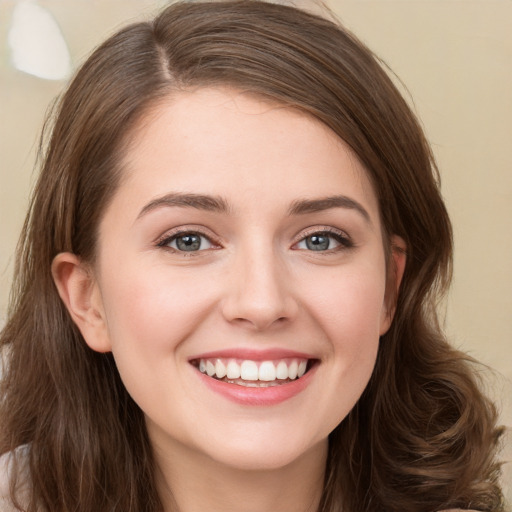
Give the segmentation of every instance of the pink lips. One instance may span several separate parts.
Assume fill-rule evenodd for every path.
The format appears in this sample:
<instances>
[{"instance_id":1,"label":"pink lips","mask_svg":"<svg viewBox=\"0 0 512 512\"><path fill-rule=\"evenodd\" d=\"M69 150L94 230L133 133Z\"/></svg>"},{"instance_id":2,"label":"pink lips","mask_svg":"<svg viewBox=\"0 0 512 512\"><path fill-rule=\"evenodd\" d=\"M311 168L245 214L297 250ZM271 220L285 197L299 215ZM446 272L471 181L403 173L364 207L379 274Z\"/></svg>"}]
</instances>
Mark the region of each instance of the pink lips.
<instances>
[{"instance_id":1,"label":"pink lips","mask_svg":"<svg viewBox=\"0 0 512 512\"><path fill-rule=\"evenodd\" d=\"M267 406L279 404L297 395L308 386L316 372L318 364L314 364L303 376L295 380L285 382L276 386L266 387L247 387L212 378L197 370L197 377L211 390L238 404L256 406ZM263 351L257 350L243 349L226 350L199 354L188 360L193 364L200 359L222 359L249 360L257 362L273 360L290 359L300 359L317 360L309 354L294 351L279 349L271 349Z\"/></svg>"}]
</instances>

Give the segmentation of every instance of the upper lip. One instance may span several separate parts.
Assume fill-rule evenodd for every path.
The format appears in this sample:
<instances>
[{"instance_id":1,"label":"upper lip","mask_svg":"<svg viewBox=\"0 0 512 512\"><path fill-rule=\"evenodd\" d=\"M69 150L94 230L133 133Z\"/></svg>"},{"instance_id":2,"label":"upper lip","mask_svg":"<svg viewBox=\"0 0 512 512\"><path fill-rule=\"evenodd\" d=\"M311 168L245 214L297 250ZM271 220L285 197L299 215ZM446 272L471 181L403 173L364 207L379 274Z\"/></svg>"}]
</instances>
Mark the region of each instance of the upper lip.
<instances>
[{"instance_id":1,"label":"upper lip","mask_svg":"<svg viewBox=\"0 0 512 512\"><path fill-rule=\"evenodd\" d=\"M200 359L213 359L217 358L228 359L237 359L259 361L277 360L286 358L309 359L318 359L311 354L282 348L274 348L262 350L260 349L238 348L234 348L230 349L225 349L202 353L201 353L189 358L189 362Z\"/></svg>"}]
</instances>

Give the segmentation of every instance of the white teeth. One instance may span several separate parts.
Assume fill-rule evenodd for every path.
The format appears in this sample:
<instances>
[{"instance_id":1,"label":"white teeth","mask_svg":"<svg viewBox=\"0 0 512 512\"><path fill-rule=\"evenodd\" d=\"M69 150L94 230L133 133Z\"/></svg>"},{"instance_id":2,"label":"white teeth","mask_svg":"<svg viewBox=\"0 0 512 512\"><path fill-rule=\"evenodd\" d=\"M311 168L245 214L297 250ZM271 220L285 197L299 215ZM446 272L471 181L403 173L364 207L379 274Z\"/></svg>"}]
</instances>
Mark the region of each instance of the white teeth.
<instances>
[{"instance_id":1,"label":"white teeth","mask_svg":"<svg viewBox=\"0 0 512 512\"><path fill-rule=\"evenodd\" d=\"M277 366L276 371L276 375L277 379L284 380L289 378L289 376L288 367L284 361L280 361Z\"/></svg>"},{"instance_id":2,"label":"white teeth","mask_svg":"<svg viewBox=\"0 0 512 512\"><path fill-rule=\"evenodd\" d=\"M226 375L228 379L237 379L241 377L241 373L240 366L236 362L232 360L228 362L227 369L227 373Z\"/></svg>"},{"instance_id":3,"label":"white teeth","mask_svg":"<svg viewBox=\"0 0 512 512\"><path fill-rule=\"evenodd\" d=\"M227 370L225 365L219 358L216 362L215 367L215 371L217 378L222 378L226 376L227 372Z\"/></svg>"},{"instance_id":4,"label":"white teeth","mask_svg":"<svg viewBox=\"0 0 512 512\"><path fill-rule=\"evenodd\" d=\"M246 360L241 363L241 379L248 381L254 381L258 380L258 368L257 364L253 361Z\"/></svg>"},{"instance_id":5,"label":"white teeth","mask_svg":"<svg viewBox=\"0 0 512 512\"><path fill-rule=\"evenodd\" d=\"M258 375L258 379L261 381L272 381L276 380L276 368L273 363L274 362L269 361L265 361L260 364Z\"/></svg>"},{"instance_id":6,"label":"white teeth","mask_svg":"<svg viewBox=\"0 0 512 512\"><path fill-rule=\"evenodd\" d=\"M262 387L264 383L279 385L278 380L293 380L301 377L306 373L308 360L302 359L289 359L277 361L266 361L260 362L249 360L245 360L240 362L234 359L201 359L197 362L199 371L211 377L215 377L218 379L223 379L229 382L244 385L240 382L233 382L238 380L250 385L249 383L259 381Z\"/></svg>"},{"instance_id":7,"label":"white teeth","mask_svg":"<svg viewBox=\"0 0 512 512\"><path fill-rule=\"evenodd\" d=\"M208 360L206 363L206 371L207 375L211 377L212 376L215 374L215 367L212 362Z\"/></svg>"},{"instance_id":8,"label":"white teeth","mask_svg":"<svg viewBox=\"0 0 512 512\"><path fill-rule=\"evenodd\" d=\"M288 377L293 380L294 379L297 377L298 368L298 364L296 361L292 361L288 368Z\"/></svg>"}]
</instances>

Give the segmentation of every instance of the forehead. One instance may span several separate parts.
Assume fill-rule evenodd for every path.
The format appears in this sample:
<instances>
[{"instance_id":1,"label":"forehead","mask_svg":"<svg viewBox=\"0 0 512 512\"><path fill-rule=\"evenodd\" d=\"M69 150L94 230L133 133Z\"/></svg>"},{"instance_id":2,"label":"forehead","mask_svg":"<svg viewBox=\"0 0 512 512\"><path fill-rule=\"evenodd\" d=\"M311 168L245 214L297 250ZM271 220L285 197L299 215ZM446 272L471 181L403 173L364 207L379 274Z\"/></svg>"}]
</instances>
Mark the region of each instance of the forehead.
<instances>
[{"instance_id":1,"label":"forehead","mask_svg":"<svg viewBox=\"0 0 512 512\"><path fill-rule=\"evenodd\" d=\"M265 201L282 203L311 196L330 196L341 193L354 195L359 200L364 200L369 210L378 217L377 199L365 169L355 154L332 130L315 118L297 109L280 105L255 95L226 88L203 88L173 94L154 105L140 121L132 132L123 159L124 178L118 193L129 190L137 195L147 197L170 192L193 192L231 196L230 200L243 206L257 196L263 209Z\"/></svg>"}]
</instances>

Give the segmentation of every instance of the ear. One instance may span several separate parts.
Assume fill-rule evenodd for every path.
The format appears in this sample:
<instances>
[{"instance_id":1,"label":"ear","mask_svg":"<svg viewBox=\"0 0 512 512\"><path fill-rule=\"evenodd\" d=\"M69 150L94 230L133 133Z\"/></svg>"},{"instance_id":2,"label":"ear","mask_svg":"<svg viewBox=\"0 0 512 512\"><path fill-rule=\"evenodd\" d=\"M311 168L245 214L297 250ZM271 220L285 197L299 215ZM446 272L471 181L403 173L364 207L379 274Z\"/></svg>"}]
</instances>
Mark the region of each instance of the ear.
<instances>
[{"instance_id":1,"label":"ear","mask_svg":"<svg viewBox=\"0 0 512 512\"><path fill-rule=\"evenodd\" d=\"M406 264L406 251L407 247L405 241L397 235L393 235L390 241L391 251L388 263L386 288L385 297L382 315L380 334L381 336L387 332L392 322L395 312L397 299Z\"/></svg>"},{"instance_id":2,"label":"ear","mask_svg":"<svg viewBox=\"0 0 512 512\"><path fill-rule=\"evenodd\" d=\"M82 262L79 257L71 253L60 253L53 260L51 269L53 278L59 294L75 324L76 324L89 347L98 352L109 352L111 348L101 295L99 288L93 277L92 272L88 265Z\"/></svg>"}]
</instances>

